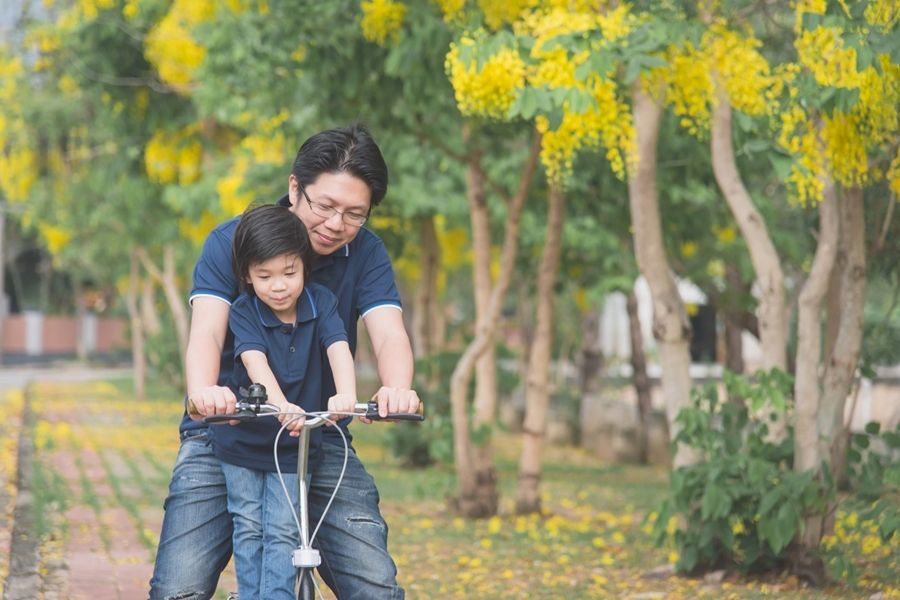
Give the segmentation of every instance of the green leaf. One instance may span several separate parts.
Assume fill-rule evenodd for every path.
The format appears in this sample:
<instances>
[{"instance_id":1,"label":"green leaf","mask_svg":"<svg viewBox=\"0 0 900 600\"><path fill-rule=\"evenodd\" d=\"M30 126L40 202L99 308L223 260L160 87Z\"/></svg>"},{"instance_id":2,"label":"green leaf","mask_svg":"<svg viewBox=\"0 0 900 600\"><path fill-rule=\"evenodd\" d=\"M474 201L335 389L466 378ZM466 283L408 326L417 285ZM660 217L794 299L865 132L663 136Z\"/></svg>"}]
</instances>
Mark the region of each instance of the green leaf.
<instances>
[{"instance_id":1,"label":"green leaf","mask_svg":"<svg viewBox=\"0 0 900 600\"><path fill-rule=\"evenodd\" d=\"M880 432L880 423L876 421L871 421L866 424L864 429L867 434L874 435L878 435Z\"/></svg>"},{"instance_id":2,"label":"green leaf","mask_svg":"<svg viewBox=\"0 0 900 600\"><path fill-rule=\"evenodd\" d=\"M882 433L882 438L887 445L892 449L896 449L900 448L900 433L892 431Z\"/></svg>"},{"instance_id":3,"label":"green leaf","mask_svg":"<svg viewBox=\"0 0 900 600\"><path fill-rule=\"evenodd\" d=\"M867 449L870 445L870 440L868 436L864 434L853 434L852 439L852 443L856 446L862 449Z\"/></svg>"}]
</instances>

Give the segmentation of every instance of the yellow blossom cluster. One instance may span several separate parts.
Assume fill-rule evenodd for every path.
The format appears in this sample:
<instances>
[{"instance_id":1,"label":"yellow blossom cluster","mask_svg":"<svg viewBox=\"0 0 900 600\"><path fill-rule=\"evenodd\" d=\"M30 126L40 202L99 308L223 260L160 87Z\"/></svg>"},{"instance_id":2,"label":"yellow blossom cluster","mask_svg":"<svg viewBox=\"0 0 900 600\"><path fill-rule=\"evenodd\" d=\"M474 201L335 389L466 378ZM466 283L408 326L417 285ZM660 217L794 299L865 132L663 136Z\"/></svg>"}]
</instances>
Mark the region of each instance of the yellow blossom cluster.
<instances>
[{"instance_id":1,"label":"yellow blossom cluster","mask_svg":"<svg viewBox=\"0 0 900 600\"><path fill-rule=\"evenodd\" d=\"M597 148L602 144L606 149L606 156L614 173L621 178L625 177L627 165L631 165L635 157L634 130L630 112L626 104L616 93L615 82L597 78L591 91L596 106L581 113L565 112L560 124L555 130L550 130L549 121L544 115L536 118L536 126L543 136L542 141L541 159L549 178L558 181L564 179L572 170L574 157L581 148Z\"/></svg>"},{"instance_id":2,"label":"yellow blossom cluster","mask_svg":"<svg viewBox=\"0 0 900 600\"><path fill-rule=\"evenodd\" d=\"M680 124L693 135L698 135L708 129L710 118L710 102L713 90L708 61L701 49L687 42L683 47L670 46L667 53L670 68L662 72L666 83L666 100L672 107L674 113L680 117Z\"/></svg>"},{"instance_id":3,"label":"yellow blossom cluster","mask_svg":"<svg viewBox=\"0 0 900 600\"><path fill-rule=\"evenodd\" d=\"M865 183L868 168L866 152L866 141L862 138L860 128L856 118L852 115L848 115L840 111L835 111L832 115L823 115L822 135L825 145L825 157L831 173L835 180L848 187L861 186Z\"/></svg>"},{"instance_id":4,"label":"yellow blossom cluster","mask_svg":"<svg viewBox=\"0 0 900 600\"><path fill-rule=\"evenodd\" d=\"M93 20L97 18L100 11L113 8L116 4L116 0L78 0L75 6L80 17L84 20Z\"/></svg>"},{"instance_id":5,"label":"yellow blossom cluster","mask_svg":"<svg viewBox=\"0 0 900 600\"><path fill-rule=\"evenodd\" d=\"M715 104L713 74L718 77L731 105L735 108L749 115L762 115L771 107L783 87L783 80L773 75L769 64L759 51L761 43L757 38L730 30L718 22L703 34L699 48L689 43L681 47L671 46L667 51L670 68L661 72L667 85L666 98L683 125L692 135L700 135L708 129L712 108Z\"/></svg>"},{"instance_id":6,"label":"yellow blossom cluster","mask_svg":"<svg viewBox=\"0 0 900 600\"><path fill-rule=\"evenodd\" d=\"M196 136L197 130L196 126L190 126L174 132L166 130L157 130L146 145L144 158L145 162L145 169L149 178L159 183L166 184L177 182L183 186L194 182L198 179L201 173L202 146Z\"/></svg>"},{"instance_id":7,"label":"yellow blossom cluster","mask_svg":"<svg viewBox=\"0 0 900 600\"><path fill-rule=\"evenodd\" d=\"M530 11L521 15L521 19L514 23L513 29L517 34L531 36L535 39L531 54L535 57L541 56L544 45L554 38L565 34L584 33L594 29L598 26L598 16L590 12L574 11L560 7L547 9Z\"/></svg>"},{"instance_id":8,"label":"yellow blossom cluster","mask_svg":"<svg viewBox=\"0 0 900 600\"><path fill-rule=\"evenodd\" d=\"M239 155L235 160L227 175L218 180L216 187L219 198L220 206L225 215L231 217L242 213L253 199L253 192L244 189L246 174L252 164L248 155Z\"/></svg>"},{"instance_id":9,"label":"yellow blossom cluster","mask_svg":"<svg viewBox=\"0 0 900 600\"><path fill-rule=\"evenodd\" d=\"M887 179L891 190L896 196L900 197L900 146L898 146L896 154L891 163L887 175Z\"/></svg>"},{"instance_id":10,"label":"yellow blossom cluster","mask_svg":"<svg viewBox=\"0 0 900 600\"><path fill-rule=\"evenodd\" d=\"M451 23L460 18L463 13L466 4L466 0L433 0L438 6L443 16L445 22Z\"/></svg>"},{"instance_id":11,"label":"yellow blossom cluster","mask_svg":"<svg viewBox=\"0 0 900 600\"><path fill-rule=\"evenodd\" d=\"M779 114L778 144L795 157L787 182L794 191L795 198L803 206L821 199L824 186L819 176L824 170L824 152L815 127L804 110L799 105L795 104Z\"/></svg>"},{"instance_id":12,"label":"yellow blossom cluster","mask_svg":"<svg viewBox=\"0 0 900 600\"><path fill-rule=\"evenodd\" d=\"M199 247L206 238L209 233L219 222L220 216L210 211L203 211L199 219L180 218L178 223L179 231L182 237L191 241L195 247Z\"/></svg>"},{"instance_id":13,"label":"yellow blossom cluster","mask_svg":"<svg viewBox=\"0 0 900 600\"><path fill-rule=\"evenodd\" d=\"M888 54L882 54L877 57L880 69L876 70L875 66L869 66L859 74L859 99L852 112L855 116L863 138L871 145L889 144L894 141L900 128L900 65L892 63Z\"/></svg>"},{"instance_id":14,"label":"yellow blossom cluster","mask_svg":"<svg viewBox=\"0 0 900 600\"><path fill-rule=\"evenodd\" d=\"M768 62L759 51L763 42L751 36L741 35L718 24L704 34L704 45L708 49L715 72L721 80L732 106L749 115L761 115L766 111L768 103L774 100L774 94L778 91Z\"/></svg>"},{"instance_id":15,"label":"yellow blossom cluster","mask_svg":"<svg viewBox=\"0 0 900 600\"><path fill-rule=\"evenodd\" d=\"M509 48L502 49L491 57L479 68L474 62L465 65L460 56L460 45L452 43L446 58L445 66L453 88L457 104L461 112L466 115L500 118L505 116L519 92L525 85L525 64L517 51ZM458 44L471 45L475 42L469 38L464 38Z\"/></svg>"},{"instance_id":16,"label":"yellow blossom cluster","mask_svg":"<svg viewBox=\"0 0 900 600\"><path fill-rule=\"evenodd\" d=\"M17 102L19 80L25 73L21 59L0 54L0 105L3 109L0 113L0 190L10 202L23 202L27 200L30 192L38 177L38 158L33 144L26 134L24 123L20 116L20 107Z\"/></svg>"},{"instance_id":17,"label":"yellow blossom cluster","mask_svg":"<svg viewBox=\"0 0 900 600\"><path fill-rule=\"evenodd\" d=\"M364 38L377 44L384 46L397 41L407 8L405 4L391 0L368 0L361 3L362 14L361 25Z\"/></svg>"},{"instance_id":18,"label":"yellow blossom cluster","mask_svg":"<svg viewBox=\"0 0 900 600\"><path fill-rule=\"evenodd\" d=\"M867 22L872 25L887 31L894 29L900 21L900 5L894 0L872 0L867 5L864 12L864 16Z\"/></svg>"},{"instance_id":19,"label":"yellow blossom cluster","mask_svg":"<svg viewBox=\"0 0 900 600\"><path fill-rule=\"evenodd\" d=\"M37 228L39 233L51 255L55 256L59 254L62 249L66 246L71 239L71 232L57 226L44 222L37 222Z\"/></svg>"},{"instance_id":20,"label":"yellow blossom cluster","mask_svg":"<svg viewBox=\"0 0 900 600\"><path fill-rule=\"evenodd\" d=\"M535 4L535 0L478 0L478 4L484 16L485 22L490 29L497 30L507 23L514 23L521 17L522 13Z\"/></svg>"},{"instance_id":21,"label":"yellow blossom cluster","mask_svg":"<svg viewBox=\"0 0 900 600\"><path fill-rule=\"evenodd\" d=\"M819 26L815 29L802 31L795 40L795 45L798 55L799 62L812 72L818 85L849 89L859 86L859 74L857 70L857 54L854 48L845 48L840 28Z\"/></svg>"},{"instance_id":22,"label":"yellow blossom cluster","mask_svg":"<svg viewBox=\"0 0 900 600\"><path fill-rule=\"evenodd\" d=\"M147 35L145 55L148 61L155 65L161 78L176 89L186 92L193 79L193 73L204 60L206 50L192 37L192 31L196 26L213 18L216 10L215 0L174 0L167 14Z\"/></svg>"}]
</instances>

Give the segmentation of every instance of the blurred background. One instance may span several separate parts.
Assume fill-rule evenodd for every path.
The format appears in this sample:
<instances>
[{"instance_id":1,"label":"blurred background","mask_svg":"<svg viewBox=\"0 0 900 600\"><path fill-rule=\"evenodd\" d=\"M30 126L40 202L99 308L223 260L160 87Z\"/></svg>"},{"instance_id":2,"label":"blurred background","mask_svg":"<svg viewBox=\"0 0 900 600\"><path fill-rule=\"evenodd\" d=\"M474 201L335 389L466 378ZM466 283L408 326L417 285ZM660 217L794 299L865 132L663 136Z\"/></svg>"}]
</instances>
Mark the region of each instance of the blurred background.
<instances>
[{"instance_id":1,"label":"blurred background","mask_svg":"<svg viewBox=\"0 0 900 600\"><path fill-rule=\"evenodd\" d=\"M328 1L222 0L4 0L0 6L0 324L3 366L12 367L74 359L88 365L130 365L136 399L147 397L148 381L169 384L173 402L181 394L192 267L207 232L251 203L274 201L285 193L292 160L302 140L322 129L362 121L379 142L391 171L388 194L367 225L385 241L394 264L417 361L416 386L430 410L423 427L396 427L385 437L395 457L411 465L451 465L455 475L452 507L465 517L490 517L504 506L497 492L492 439L516 439L514 509L522 514L541 510L541 455L548 446L580 447L599 462L687 467L721 453L711 441L757 433L772 465L852 490L852 467L874 459L882 468L874 498L889 498L897 515L896 443L891 436L900 420L900 218L895 214L900 187L900 18L895 0L773 2L766 0L632 2L541 0ZM818 514L818 535L799 544L815 549L834 527L834 511L807 503L761 527L779 557L810 514ZM731 531L736 508L708 499L715 473L697 487L706 503L702 516ZM684 572L718 565L722 556L684 553L693 539L685 532L676 564ZM370 350L360 344L359 376L375 386ZM728 430L725 405L738 407L746 422ZM689 518L690 510L674 501L671 514ZM875 436L855 450L852 436Z\"/></svg>"}]
</instances>

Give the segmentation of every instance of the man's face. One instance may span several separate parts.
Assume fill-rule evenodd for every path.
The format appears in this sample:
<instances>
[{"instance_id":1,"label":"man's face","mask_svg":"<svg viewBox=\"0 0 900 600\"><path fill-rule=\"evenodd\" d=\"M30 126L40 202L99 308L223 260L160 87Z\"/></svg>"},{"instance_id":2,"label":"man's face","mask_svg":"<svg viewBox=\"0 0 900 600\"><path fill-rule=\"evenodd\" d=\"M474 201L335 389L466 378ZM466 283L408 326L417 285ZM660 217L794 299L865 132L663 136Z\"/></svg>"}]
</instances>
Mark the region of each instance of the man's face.
<instances>
[{"instance_id":1,"label":"man's face","mask_svg":"<svg viewBox=\"0 0 900 600\"><path fill-rule=\"evenodd\" d=\"M361 179L346 173L323 173L311 184L302 189L294 175L289 175L289 198L291 202L290 210L300 218L307 227L313 249L318 255L329 255L353 240L359 231L371 205L371 193L369 187Z\"/></svg>"}]
</instances>

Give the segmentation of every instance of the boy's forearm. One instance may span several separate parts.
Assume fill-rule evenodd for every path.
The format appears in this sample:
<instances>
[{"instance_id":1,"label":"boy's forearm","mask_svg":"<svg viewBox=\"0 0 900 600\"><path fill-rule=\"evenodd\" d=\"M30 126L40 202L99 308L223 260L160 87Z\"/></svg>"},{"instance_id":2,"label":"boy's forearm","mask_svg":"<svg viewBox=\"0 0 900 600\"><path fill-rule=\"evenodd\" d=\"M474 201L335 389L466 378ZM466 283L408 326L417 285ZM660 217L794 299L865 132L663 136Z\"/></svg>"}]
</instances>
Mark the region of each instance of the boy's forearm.
<instances>
[{"instance_id":1,"label":"boy's forearm","mask_svg":"<svg viewBox=\"0 0 900 600\"><path fill-rule=\"evenodd\" d=\"M327 352L332 371L336 393L356 396L356 381L353 358L347 342L337 342L328 347Z\"/></svg>"}]
</instances>

